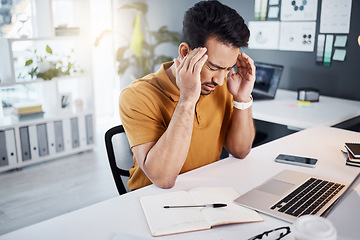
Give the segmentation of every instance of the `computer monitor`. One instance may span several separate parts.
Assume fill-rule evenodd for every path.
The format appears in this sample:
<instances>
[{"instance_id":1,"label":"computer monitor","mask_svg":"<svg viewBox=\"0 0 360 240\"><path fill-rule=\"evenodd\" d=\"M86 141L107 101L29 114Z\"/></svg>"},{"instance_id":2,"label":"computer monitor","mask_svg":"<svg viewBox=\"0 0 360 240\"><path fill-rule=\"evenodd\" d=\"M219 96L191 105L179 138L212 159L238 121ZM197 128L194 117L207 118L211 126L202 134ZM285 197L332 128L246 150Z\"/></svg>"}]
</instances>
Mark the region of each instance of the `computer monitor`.
<instances>
[{"instance_id":1,"label":"computer monitor","mask_svg":"<svg viewBox=\"0 0 360 240\"><path fill-rule=\"evenodd\" d=\"M263 99L271 99L275 98L276 92L278 88L281 77L283 71L283 67L284 66L267 63L255 62L256 70L256 78L254 88L252 93L254 100Z\"/></svg>"}]
</instances>

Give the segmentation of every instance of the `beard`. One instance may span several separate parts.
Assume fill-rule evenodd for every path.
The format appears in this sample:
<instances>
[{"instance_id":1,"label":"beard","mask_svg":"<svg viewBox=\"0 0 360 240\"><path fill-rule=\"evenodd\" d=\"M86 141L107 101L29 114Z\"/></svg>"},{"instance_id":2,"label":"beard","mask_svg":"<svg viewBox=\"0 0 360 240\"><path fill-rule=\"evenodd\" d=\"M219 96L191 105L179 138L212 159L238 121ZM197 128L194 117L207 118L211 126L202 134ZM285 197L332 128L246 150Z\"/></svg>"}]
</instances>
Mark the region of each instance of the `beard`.
<instances>
[{"instance_id":1,"label":"beard","mask_svg":"<svg viewBox=\"0 0 360 240\"><path fill-rule=\"evenodd\" d=\"M200 95L201 95L205 96L210 94L211 92L212 94L212 91L202 90Z\"/></svg>"}]
</instances>

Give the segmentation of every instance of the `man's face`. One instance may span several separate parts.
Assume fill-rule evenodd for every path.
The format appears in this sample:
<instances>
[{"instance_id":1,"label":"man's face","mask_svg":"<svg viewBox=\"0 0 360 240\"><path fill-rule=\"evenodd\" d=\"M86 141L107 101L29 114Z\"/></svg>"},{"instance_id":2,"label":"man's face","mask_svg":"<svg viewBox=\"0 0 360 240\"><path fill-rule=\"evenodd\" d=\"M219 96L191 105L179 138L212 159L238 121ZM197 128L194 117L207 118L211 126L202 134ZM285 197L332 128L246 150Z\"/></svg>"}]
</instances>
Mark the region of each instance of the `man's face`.
<instances>
[{"instance_id":1,"label":"man's face","mask_svg":"<svg viewBox=\"0 0 360 240\"><path fill-rule=\"evenodd\" d=\"M226 45L220 42L215 38L209 38L207 41L205 46L207 49L208 60L205 63L201 71L201 84L202 82L201 91L201 95L207 95L214 91L217 85L222 86L224 80L231 69L235 66L239 52L239 48Z\"/></svg>"}]
</instances>

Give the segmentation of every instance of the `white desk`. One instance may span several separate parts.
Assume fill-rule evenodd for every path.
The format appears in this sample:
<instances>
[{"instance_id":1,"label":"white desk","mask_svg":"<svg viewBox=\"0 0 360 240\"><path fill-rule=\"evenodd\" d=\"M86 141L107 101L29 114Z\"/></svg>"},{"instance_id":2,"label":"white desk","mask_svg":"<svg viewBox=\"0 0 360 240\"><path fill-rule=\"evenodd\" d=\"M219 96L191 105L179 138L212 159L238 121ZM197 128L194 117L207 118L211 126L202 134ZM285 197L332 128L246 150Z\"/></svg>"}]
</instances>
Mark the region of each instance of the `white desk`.
<instances>
[{"instance_id":1,"label":"white desk","mask_svg":"<svg viewBox=\"0 0 360 240\"><path fill-rule=\"evenodd\" d=\"M227 225L216 227L210 230L200 231L153 238L151 236L139 202L140 196L164 193L170 191L186 190L201 186L227 186L234 187L239 193L243 194L277 173L284 169L290 169L344 181L350 183L359 172L360 168L345 166L345 159L340 150L344 148L342 144L346 141L360 141L360 133L326 127L318 127L298 132L252 149L251 153L243 160L228 158L198 169L186 173L179 176L174 188L169 190L160 189L152 185L100 203L24 228L0 237L3 240L34 239L39 240L58 239L77 240L81 239L110 240L115 236L119 239L133 240L138 239L208 239L230 239L243 240L267 230L277 227L290 225L286 222L261 214L265 222ZM337 228L339 240L349 240L357 239L360 235L359 221L360 211L360 185L338 204L330 214L329 218ZM314 157L320 159L315 169L276 163L272 160L280 153L284 153ZM294 239L291 234L284 239Z\"/></svg>"},{"instance_id":2,"label":"white desk","mask_svg":"<svg viewBox=\"0 0 360 240\"><path fill-rule=\"evenodd\" d=\"M320 101L312 103L308 106L298 106L297 92L288 90L278 89L275 99L271 100L262 100L254 101L253 106L253 118L259 120L285 125L290 129L299 130L305 129L316 126L332 126L352 118L360 115L360 101L356 101L330 97L320 96Z\"/></svg>"}]
</instances>

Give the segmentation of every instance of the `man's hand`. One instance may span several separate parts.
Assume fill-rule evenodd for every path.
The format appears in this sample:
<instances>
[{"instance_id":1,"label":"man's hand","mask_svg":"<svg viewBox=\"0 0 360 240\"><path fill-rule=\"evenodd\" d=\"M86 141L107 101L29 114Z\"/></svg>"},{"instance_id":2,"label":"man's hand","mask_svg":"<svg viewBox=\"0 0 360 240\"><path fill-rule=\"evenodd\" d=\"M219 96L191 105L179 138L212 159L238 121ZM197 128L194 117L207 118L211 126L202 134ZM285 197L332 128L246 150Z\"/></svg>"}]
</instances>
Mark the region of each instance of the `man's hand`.
<instances>
[{"instance_id":1,"label":"man's hand","mask_svg":"<svg viewBox=\"0 0 360 240\"><path fill-rule=\"evenodd\" d=\"M180 91L180 97L179 102L188 102L194 105L198 100L200 96L201 92L201 86L200 73L208 57L205 53L208 50L205 48L197 48L188 53L181 62L177 59L173 59L176 67L176 84Z\"/></svg>"},{"instance_id":2,"label":"man's hand","mask_svg":"<svg viewBox=\"0 0 360 240\"><path fill-rule=\"evenodd\" d=\"M254 61L248 56L244 52L238 55L236 64L237 70L235 74L232 68L228 75L228 88L229 92L233 95L235 101L242 102L246 102L250 101L250 95L253 89L255 81L255 68Z\"/></svg>"}]
</instances>

